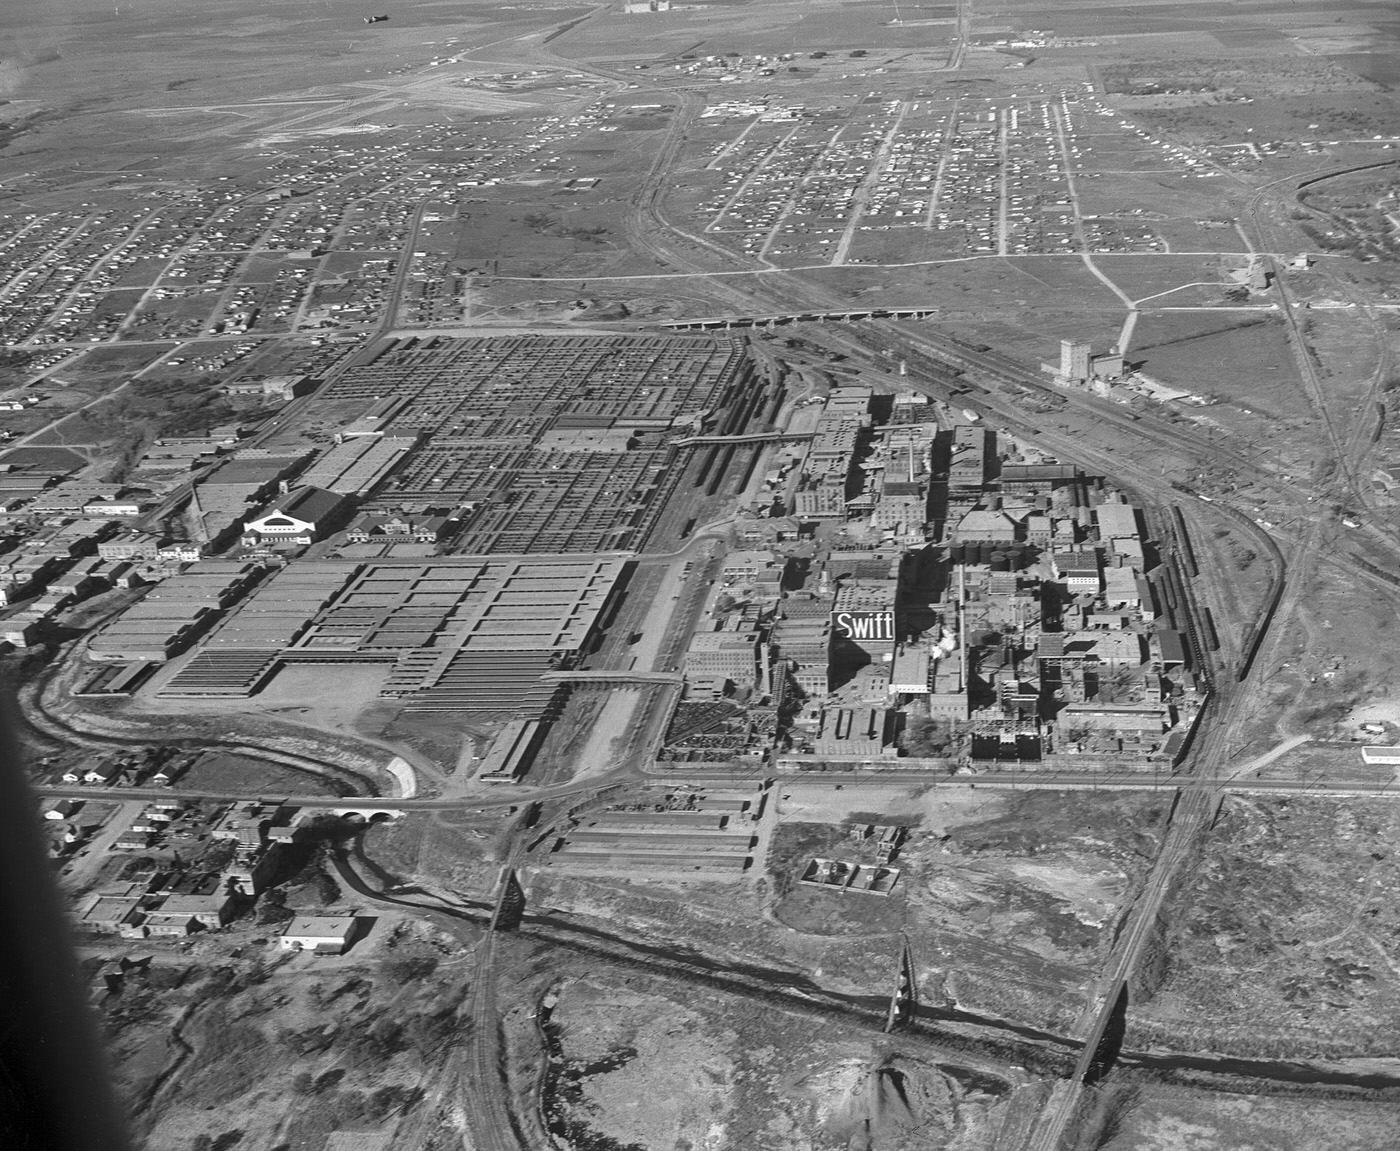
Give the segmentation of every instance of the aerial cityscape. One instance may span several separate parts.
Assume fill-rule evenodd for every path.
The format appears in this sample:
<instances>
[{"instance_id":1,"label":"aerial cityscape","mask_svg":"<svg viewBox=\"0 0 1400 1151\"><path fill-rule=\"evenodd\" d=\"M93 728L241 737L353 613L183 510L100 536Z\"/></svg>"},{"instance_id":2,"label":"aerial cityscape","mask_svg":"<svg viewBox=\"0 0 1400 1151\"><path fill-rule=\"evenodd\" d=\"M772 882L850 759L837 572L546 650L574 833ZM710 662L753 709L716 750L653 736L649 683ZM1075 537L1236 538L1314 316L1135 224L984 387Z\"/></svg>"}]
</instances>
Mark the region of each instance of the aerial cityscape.
<instances>
[{"instance_id":1,"label":"aerial cityscape","mask_svg":"<svg viewBox=\"0 0 1400 1151\"><path fill-rule=\"evenodd\" d=\"M380 5L21 0L0 10L0 656L35 828L70 923L73 995L85 1003L132 1149L185 1151L1386 1151L1400 1144L1400 124L1400 22L1387 2L1051 3L1047 0L646 0Z\"/></svg>"}]
</instances>

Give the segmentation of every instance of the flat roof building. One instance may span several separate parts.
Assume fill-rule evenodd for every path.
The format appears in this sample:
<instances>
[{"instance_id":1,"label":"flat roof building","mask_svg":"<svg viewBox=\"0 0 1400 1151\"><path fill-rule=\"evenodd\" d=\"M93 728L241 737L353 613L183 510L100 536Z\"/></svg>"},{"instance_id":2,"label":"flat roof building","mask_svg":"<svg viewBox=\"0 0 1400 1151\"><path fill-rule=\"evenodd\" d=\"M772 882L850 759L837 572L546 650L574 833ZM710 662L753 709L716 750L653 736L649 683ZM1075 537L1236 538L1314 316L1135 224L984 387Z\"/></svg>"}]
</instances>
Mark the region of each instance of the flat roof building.
<instances>
[{"instance_id":1,"label":"flat roof building","mask_svg":"<svg viewBox=\"0 0 1400 1151\"><path fill-rule=\"evenodd\" d=\"M89 656L101 660L164 662L181 651L252 587L263 571L260 565L227 561L205 561L196 568L162 582L88 642Z\"/></svg>"},{"instance_id":2,"label":"flat roof building","mask_svg":"<svg viewBox=\"0 0 1400 1151\"><path fill-rule=\"evenodd\" d=\"M303 483L349 496L365 496L383 482L411 451L419 439L416 435L399 436L366 436L349 438L332 447L306 470L301 478Z\"/></svg>"},{"instance_id":3,"label":"flat roof building","mask_svg":"<svg viewBox=\"0 0 1400 1151\"><path fill-rule=\"evenodd\" d=\"M1094 509L1100 536L1103 540L1139 538L1140 532L1136 507L1130 504L1105 502L1100 504Z\"/></svg>"},{"instance_id":4,"label":"flat roof building","mask_svg":"<svg viewBox=\"0 0 1400 1151\"><path fill-rule=\"evenodd\" d=\"M287 925L279 939L279 948L284 951L308 951L320 954L342 954L354 939L357 923L355 916L298 916Z\"/></svg>"},{"instance_id":5,"label":"flat roof building","mask_svg":"<svg viewBox=\"0 0 1400 1151\"><path fill-rule=\"evenodd\" d=\"M298 560L274 574L243 610L232 616L161 691L161 695L252 695L281 664L384 663L390 667L381 695L403 699L408 710L458 709L511 712L524 704L546 673L571 660L586 647L609 606L626 560L618 555L500 556L445 557L413 561L382 560L358 564L340 561Z\"/></svg>"}]
</instances>

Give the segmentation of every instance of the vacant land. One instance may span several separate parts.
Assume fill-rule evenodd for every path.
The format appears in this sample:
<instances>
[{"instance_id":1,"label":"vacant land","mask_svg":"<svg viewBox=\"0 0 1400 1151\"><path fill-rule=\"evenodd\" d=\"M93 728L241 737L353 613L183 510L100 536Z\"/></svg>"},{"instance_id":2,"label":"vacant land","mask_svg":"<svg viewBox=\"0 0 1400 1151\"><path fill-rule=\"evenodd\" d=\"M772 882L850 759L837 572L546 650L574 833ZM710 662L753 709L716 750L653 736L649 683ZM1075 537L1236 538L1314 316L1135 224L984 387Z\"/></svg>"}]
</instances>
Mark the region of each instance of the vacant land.
<instances>
[{"instance_id":1,"label":"vacant land","mask_svg":"<svg viewBox=\"0 0 1400 1151\"><path fill-rule=\"evenodd\" d=\"M304 795L335 794L318 775L247 757L223 753L209 753L202 756L175 784L176 790L226 792L258 795L279 793Z\"/></svg>"},{"instance_id":2,"label":"vacant land","mask_svg":"<svg viewBox=\"0 0 1400 1151\"><path fill-rule=\"evenodd\" d=\"M910 941L924 999L1058 1027L1074 1016L1083 993L1084 975L1104 955L1115 924L1151 858L1163 809L1158 799L1071 793L911 792L908 788L849 794L792 784L758 897L737 881L729 883L619 883L546 872L532 878L532 900L648 935L676 939L741 961L820 971L824 983L862 994L889 994L904 936ZM890 896L808 887L797 882L811 857L874 863L874 843L852 836L852 830L868 822L905 826L910 837L892 864L902 872Z\"/></svg>"},{"instance_id":3,"label":"vacant land","mask_svg":"<svg viewBox=\"0 0 1400 1151\"><path fill-rule=\"evenodd\" d=\"M854 1140L873 1139L880 1148L970 1151L989 1146L1006 1114L1011 1085L939 1063L897 1037L845 1036L821 1023L778 1011L712 999L680 998L655 988L596 978L564 982L547 997L550 1058L544 1113L576 1145L634 1148L722 1146L778 1151L860 1145ZM664 1109L645 1105L659 1094L669 1101Z\"/></svg>"},{"instance_id":4,"label":"vacant land","mask_svg":"<svg viewBox=\"0 0 1400 1151\"><path fill-rule=\"evenodd\" d=\"M507 822L498 808L484 811L414 812L403 818L370 825L365 834L363 855L378 878L386 884L398 882L420 882L447 887L481 899L489 898L499 878L499 867L494 861L499 849L499 838Z\"/></svg>"},{"instance_id":5,"label":"vacant land","mask_svg":"<svg viewBox=\"0 0 1400 1151\"><path fill-rule=\"evenodd\" d=\"M1158 797L1116 797L1039 791L983 801L936 837L931 830L910 853L909 895L917 959L926 983L960 1005L1059 1027L1072 1018L1084 989L1081 976L1104 958L1119 916L1130 901L1153 854L1165 808Z\"/></svg>"},{"instance_id":6,"label":"vacant land","mask_svg":"<svg viewBox=\"0 0 1400 1151\"><path fill-rule=\"evenodd\" d=\"M1137 327L1131 356L1151 378L1215 399L1247 413L1257 412L1274 420L1306 417L1308 408L1283 325L1275 315L1227 312L1219 314L1153 315L1144 318Z\"/></svg>"},{"instance_id":7,"label":"vacant land","mask_svg":"<svg viewBox=\"0 0 1400 1151\"><path fill-rule=\"evenodd\" d=\"M1386 1145L1400 1117L1400 1106L1393 1102L1275 1097L1254 1094L1218 1093L1146 1083L1132 1088L1118 1105L1116 1131L1101 1146L1101 1151L1194 1151L1206 1148L1269 1148L1273 1151L1366 1151Z\"/></svg>"},{"instance_id":8,"label":"vacant land","mask_svg":"<svg viewBox=\"0 0 1400 1151\"><path fill-rule=\"evenodd\" d=\"M370 937L343 958L296 956L270 948L267 937L280 929L252 924L236 930L234 939L209 940L185 955L163 951L124 974L119 990L103 999L99 1009L110 1043L114 1072L141 1146L157 1151L186 1151L193 1146L280 1146L292 1151L319 1151L332 1130L410 1134L455 1072L452 1053L462 1041L458 1010L467 984L458 944L426 929L378 920Z\"/></svg>"},{"instance_id":9,"label":"vacant land","mask_svg":"<svg viewBox=\"0 0 1400 1151\"><path fill-rule=\"evenodd\" d=\"M1393 848L1400 830L1400 811L1390 805L1338 800L1231 796L1197 862L1184 871L1164 914L1169 950L1157 993L1131 1010L1127 1044L1138 1047L1156 1044L1267 1057L1336 1058L1386 1054L1391 1048L1378 1040L1400 1021L1400 923L1393 897L1400 888L1400 858Z\"/></svg>"}]
</instances>

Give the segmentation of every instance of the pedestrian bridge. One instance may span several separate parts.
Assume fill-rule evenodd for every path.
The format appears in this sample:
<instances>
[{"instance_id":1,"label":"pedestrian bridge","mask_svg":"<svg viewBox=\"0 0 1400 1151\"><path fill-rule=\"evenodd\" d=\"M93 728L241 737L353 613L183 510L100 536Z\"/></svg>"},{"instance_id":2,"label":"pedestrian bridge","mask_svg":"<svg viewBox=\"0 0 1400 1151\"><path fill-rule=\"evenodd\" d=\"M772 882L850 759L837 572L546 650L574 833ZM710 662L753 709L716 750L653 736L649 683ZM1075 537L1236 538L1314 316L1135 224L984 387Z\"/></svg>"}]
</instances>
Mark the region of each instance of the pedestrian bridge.
<instances>
[{"instance_id":1,"label":"pedestrian bridge","mask_svg":"<svg viewBox=\"0 0 1400 1151\"><path fill-rule=\"evenodd\" d=\"M684 677L679 672L635 671L618 669L614 670L565 670L549 672L541 677L542 682L583 686L592 685L643 686L656 684L669 685L681 685Z\"/></svg>"}]
</instances>

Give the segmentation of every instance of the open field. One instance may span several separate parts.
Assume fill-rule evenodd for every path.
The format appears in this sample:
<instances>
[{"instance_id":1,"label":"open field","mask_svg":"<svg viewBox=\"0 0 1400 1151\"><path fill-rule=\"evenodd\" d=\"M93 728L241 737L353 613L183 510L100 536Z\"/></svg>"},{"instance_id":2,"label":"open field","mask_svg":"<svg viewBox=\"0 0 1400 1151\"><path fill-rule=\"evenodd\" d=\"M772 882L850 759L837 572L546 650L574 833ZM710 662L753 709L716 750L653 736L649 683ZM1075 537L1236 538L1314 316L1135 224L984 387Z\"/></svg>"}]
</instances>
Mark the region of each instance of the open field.
<instances>
[{"instance_id":1,"label":"open field","mask_svg":"<svg viewBox=\"0 0 1400 1151\"><path fill-rule=\"evenodd\" d=\"M1166 1045L1264 1057L1342 1058L1386 1054L1390 1048L1376 1040L1400 1017L1395 916L1387 897L1400 883L1393 846L1400 814L1393 807L1334 800L1230 797L1199 860L1184 871L1164 915L1167 945L1160 984L1150 998L1130 1008L1128 1046Z\"/></svg>"},{"instance_id":2,"label":"open field","mask_svg":"<svg viewBox=\"0 0 1400 1151\"><path fill-rule=\"evenodd\" d=\"M1101 952L1152 851L1161 810L1157 798L1108 798L1079 793L922 793L899 787L864 795L793 783L779 802L782 814L768 857L763 895L724 884L656 877L649 883L563 877L558 867L533 873L535 899L573 912L718 945L744 938L749 955L818 966L826 978L867 994L885 989L903 936L910 940L925 1000L1060 1026L1082 991L1077 969ZM902 871L889 896L813 888L796 882L810 859L818 856L874 865L874 842L852 839L851 827L868 822L906 826L910 835L891 865Z\"/></svg>"},{"instance_id":3,"label":"open field","mask_svg":"<svg viewBox=\"0 0 1400 1151\"><path fill-rule=\"evenodd\" d=\"M1037 793L931 800L928 822L916 828L894 864L904 869L894 895L908 905L902 929L911 941L927 999L1034 1020L1050 1028L1065 1025L1083 991L1076 976L1106 947L1119 912L1127 905L1153 849L1161 808L1157 799L1108 799L1075 793Z\"/></svg>"},{"instance_id":4,"label":"open field","mask_svg":"<svg viewBox=\"0 0 1400 1151\"><path fill-rule=\"evenodd\" d=\"M812 1146L839 1146L863 1136L891 1149L936 1148L963 1151L989 1146L1011 1100L1006 1084L996 1084L907 1050L898 1038L843 1036L813 1022L771 1010L740 1008L720 1000L681 999L656 988L598 978L564 981L550 996L549 1034L553 1088L544 1106L572 1140L598 1141L593 1145L653 1148L713 1144L785 1151ZM659 1090L671 1103L663 1110L637 1106L638 1100Z\"/></svg>"},{"instance_id":5,"label":"open field","mask_svg":"<svg viewBox=\"0 0 1400 1151\"><path fill-rule=\"evenodd\" d=\"M344 958L317 959L269 950L266 937L279 929L244 925L236 931L240 946L230 962L227 945L197 947L185 955L159 950L146 965L126 972L120 994L109 996L99 1009L110 1043L117 1081L143 1146L164 1151L183 1151L201 1139L228 1147L250 1139L299 1151L317 1151L332 1130L379 1131L408 1135L432 1112L459 1041L455 1010L466 981L455 942L412 925L378 916L365 939ZM340 1026L324 1027L327 1010L343 1020Z\"/></svg>"},{"instance_id":6,"label":"open field","mask_svg":"<svg viewBox=\"0 0 1400 1151\"><path fill-rule=\"evenodd\" d=\"M1102 1151L1186 1151L1200 1147L1267 1147L1281 1151L1364 1151L1384 1145L1399 1116L1396 1103L1330 1099L1271 1097L1241 1093L1215 1093L1148 1082L1131 1086L1126 1101L1116 1104L1115 1132L1101 1145Z\"/></svg>"},{"instance_id":7,"label":"open field","mask_svg":"<svg viewBox=\"0 0 1400 1151\"><path fill-rule=\"evenodd\" d=\"M1400 722L1400 668L1387 641L1397 622L1382 598L1374 615L1355 613L1347 606L1360 591L1347 575L1327 573L1316 576L1307 584L1316 605L1315 613L1286 623L1279 661L1270 668L1266 691L1270 706L1266 714L1272 732L1303 731L1320 740L1363 740L1374 743L1378 737L1364 733L1359 724ZM1332 753L1356 762L1360 754L1353 748ZM1303 750L1294 754L1306 760Z\"/></svg>"},{"instance_id":8,"label":"open field","mask_svg":"<svg viewBox=\"0 0 1400 1151\"><path fill-rule=\"evenodd\" d=\"M246 757L221 753L206 753L175 784L176 790L242 792L273 795L279 792L295 794L335 794L313 774Z\"/></svg>"},{"instance_id":9,"label":"open field","mask_svg":"<svg viewBox=\"0 0 1400 1151\"><path fill-rule=\"evenodd\" d=\"M446 885L484 899L493 888L499 876L498 854L503 826L498 810L479 814L468 812L414 813L402 819L375 824L366 831L363 857L382 870L384 883L420 881Z\"/></svg>"},{"instance_id":10,"label":"open field","mask_svg":"<svg viewBox=\"0 0 1400 1151\"><path fill-rule=\"evenodd\" d=\"M1228 417L1212 409L1209 414L1235 428L1240 415L1260 414L1275 429L1280 421L1293 421L1292 426L1299 429L1309 410L1283 325L1272 315L1255 313L1226 312L1201 314L1148 315L1138 323L1131 355L1149 377L1233 407ZM1264 425L1249 425L1244 438L1259 443Z\"/></svg>"}]
</instances>

